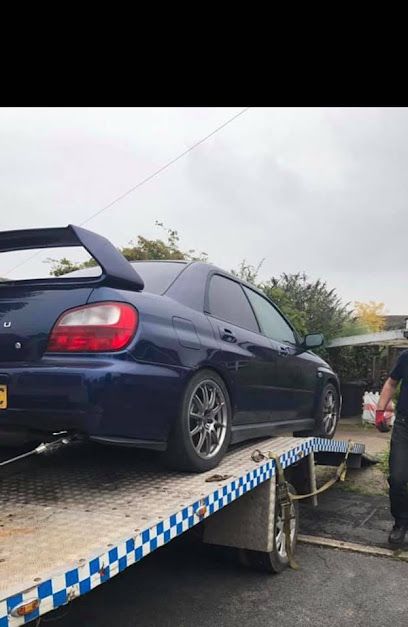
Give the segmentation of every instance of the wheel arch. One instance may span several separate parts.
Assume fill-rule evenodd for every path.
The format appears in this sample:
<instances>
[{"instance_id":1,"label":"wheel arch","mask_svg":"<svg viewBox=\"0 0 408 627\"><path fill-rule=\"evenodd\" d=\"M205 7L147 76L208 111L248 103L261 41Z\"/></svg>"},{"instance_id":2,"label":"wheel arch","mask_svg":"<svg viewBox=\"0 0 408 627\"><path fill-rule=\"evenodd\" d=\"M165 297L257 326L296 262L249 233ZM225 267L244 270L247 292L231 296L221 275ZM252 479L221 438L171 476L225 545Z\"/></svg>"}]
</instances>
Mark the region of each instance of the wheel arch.
<instances>
[{"instance_id":1,"label":"wheel arch","mask_svg":"<svg viewBox=\"0 0 408 627\"><path fill-rule=\"evenodd\" d=\"M200 366L190 371L185 381L181 411L178 419L176 419L170 431L164 458L169 467L190 472L202 472L215 467L223 457L228 447L230 441L231 425L231 419L233 415L233 410L231 388L230 383L224 373L217 368L202 363ZM189 427L186 423L185 416L186 402L189 398L188 394L194 389L195 382L194 377L199 381L198 375L204 374L203 379L206 379L206 373L210 375L214 373L217 377L224 385L231 409L231 413L230 420L225 422L224 435L219 450L217 449L212 457L207 458L199 457L189 436L186 432ZM189 414L187 414L187 423L189 422Z\"/></svg>"},{"instance_id":2,"label":"wheel arch","mask_svg":"<svg viewBox=\"0 0 408 627\"><path fill-rule=\"evenodd\" d=\"M340 384L337 378L333 375L329 375L325 381L324 382L325 385L330 384L334 385L340 395Z\"/></svg>"},{"instance_id":3,"label":"wheel arch","mask_svg":"<svg viewBox=\"0 0 408 627\"><path fill-rule=\"evenodd\" d=\"M319 382L316 388L315 399L312 414L315 419L319 408L320 404L325 387L329 384L333 385L337 391L339 398L339 404L341 409L341 397L340 384L338 379L336 375L331 371L325 368L319 368L318 373L318 380Z\"/></svg>"},{"instance_id":4,"label":"wheel arch","mask_svg":"<svg viewBox=\"0 0 408 627\"><path fill-rule=\"evenodd\" d=\"M234 387L233 383L222 368L217 367L212 364L201 364L200 367L191 372L190 376L188 377L187 384L188 384L192 377L205 370L208 371L212 371L220 377L225 385L228 393L232 411L232 415L234 415L235 399Z\"/></svg>"}]
</instances>

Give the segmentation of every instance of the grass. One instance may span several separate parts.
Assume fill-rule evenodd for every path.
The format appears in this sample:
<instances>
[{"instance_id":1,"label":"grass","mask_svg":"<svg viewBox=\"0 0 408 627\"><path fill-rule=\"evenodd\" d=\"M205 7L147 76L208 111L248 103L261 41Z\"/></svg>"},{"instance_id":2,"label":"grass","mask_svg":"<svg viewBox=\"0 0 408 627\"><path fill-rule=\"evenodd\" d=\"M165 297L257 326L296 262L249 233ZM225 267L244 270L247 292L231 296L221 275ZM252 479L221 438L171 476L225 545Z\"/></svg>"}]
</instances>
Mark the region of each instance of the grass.
<instances>
[{"instance_id":1,"label":"grass","mask_svg":"<svg viewBox=\"0 0 408 627\"><path fill-rule=\"evenodd\" d=\"M355 493L367 496L370 496L378 494L377 490L372 488L366 487L361 486L355 483L348 483L346 479L346 482L339 482L336 484L336 488L345 492Z\"/></svg>"},{"instance_id":2,"label":"grass","mask_svg":"<svg viewBox=\"0 0 408 627\"><path fill-rule=\"evenodd\" d=\"M375 466L364 469L356 469L354 470L349 468L344 482L339 481L334 485L332 489L369 496L386 494L386 488L382 477L382 473L379 469L376 474L375 468L379 468L380 463ZM335 469L327 467L317 467L324 468L324 472L319 472L317 477L319 487L327 480L334 475ZM363 473L364 477L359 473Z\"/></svg>"},{"instance_id":3,"label":"grass","mask_svg":"<svg viewBox=\"0 0 408 627\"><path fill-rule=\"evenodd\" d=\"M361 422L363 421L356 423L339 422L339 434L341 433L342 429L343 428L347 430L348 431L376 431L375 425L367 422Z\"/></svg>"},{"instance_id":4,"label":"grass","mask_svg":"<svg viewBox=\"0 0 408 627\"><path fill-rule=\"evenodd\" d=\"M369 430L374 431L376 430L375 425L370 423L364 422L360 428L362 428L364 430Z\"/></svg>"},{"instance_id":5,"label":"grass","mask_svg":"<svg viewBox=\"0 0 408 627\"><path fill-rule=\"evenodd\" d=\"M388 445L388 449L377 455L378 463L370 469L365 470L370 473L371 478L368 482L364 481L360 484L349 477L347 478L345 483L338 483L337 487L347 492L355 492L363 495L386 494L388 490L383 484L383 481L380 474L376 473L375 468L378 468L384 477L388 477L389 471L389 457L390 449Z\"/></svg>"},{"instance_id":6,"label":"grass","mask_svg":"<svg viewBox=\"0 0 408 627\"><path fill-rule=\"evenodd\" d=\"M389 457L390 451L389 446L386 451L383 452L378 455L379 461L378 466L381 470L385 476L388 476L389 470Z\"/></svg>"}]
</instances>

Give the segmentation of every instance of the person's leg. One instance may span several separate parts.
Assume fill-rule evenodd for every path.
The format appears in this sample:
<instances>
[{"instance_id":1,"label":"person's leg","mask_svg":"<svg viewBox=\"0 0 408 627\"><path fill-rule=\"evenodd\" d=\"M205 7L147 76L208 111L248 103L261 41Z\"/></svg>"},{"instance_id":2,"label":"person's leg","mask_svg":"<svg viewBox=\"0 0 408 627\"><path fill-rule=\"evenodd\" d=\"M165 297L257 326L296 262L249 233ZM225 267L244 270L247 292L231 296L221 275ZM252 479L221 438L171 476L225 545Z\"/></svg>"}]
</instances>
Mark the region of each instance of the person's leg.
<instances>
[{"instance_id":1,"label":"person's leg","mask_svg":"<svg viewBox=\"0 0 408 627\"><path fill-rule=\"evenodd\" d=\"M390 535L389 540L391 544L402 544L408 527L408 420L401 417L397 417L392 434L389 467L390 474L388 479L390 488L389 492L391 508L391 513L395 520L395 525L393 530Z\"/></svg>"}]
</instances>

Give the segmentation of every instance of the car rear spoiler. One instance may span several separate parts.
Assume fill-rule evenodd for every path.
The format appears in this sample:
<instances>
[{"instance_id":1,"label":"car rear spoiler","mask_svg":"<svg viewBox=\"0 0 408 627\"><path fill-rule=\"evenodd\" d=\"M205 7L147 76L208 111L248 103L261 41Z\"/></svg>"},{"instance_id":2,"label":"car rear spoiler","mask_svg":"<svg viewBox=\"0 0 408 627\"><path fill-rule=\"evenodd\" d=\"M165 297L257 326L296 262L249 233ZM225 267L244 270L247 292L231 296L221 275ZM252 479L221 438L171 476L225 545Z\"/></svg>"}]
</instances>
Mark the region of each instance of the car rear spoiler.
<instances>
[{"instance_id":1,"label":"car rear spoiler","mask_svg":"<svg viewBox=\"0 0 408 627\"><path fill-rule=\"evenodd\" d=\"M102 274L97 277L63 279L67 281L85 283L102 283L111 287L141 291L144 287L144 282L138 273L113 244L103 236L78 226L68 225L68 227L32 229L0 232L0 253L21 250L82 246L95 260L102 269Z\"/></svg>"}]
</instances>

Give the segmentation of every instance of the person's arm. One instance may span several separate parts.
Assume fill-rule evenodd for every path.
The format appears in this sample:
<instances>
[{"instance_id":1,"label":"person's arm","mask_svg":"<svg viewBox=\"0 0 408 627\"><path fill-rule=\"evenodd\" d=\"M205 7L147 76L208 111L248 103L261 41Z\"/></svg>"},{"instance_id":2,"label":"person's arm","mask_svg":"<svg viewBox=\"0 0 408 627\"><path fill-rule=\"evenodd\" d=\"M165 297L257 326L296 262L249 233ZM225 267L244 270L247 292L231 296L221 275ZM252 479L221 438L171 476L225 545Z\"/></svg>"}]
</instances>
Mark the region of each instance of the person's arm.
<instances>
[{"instance_id":1,"label":"person's arm","mask_svg":"<svg viewBox=\"0 0 408 627\"><path fill-rule=\"evenodd\" d=\"M382 432L386 432L390 430L390 424L389 426L390 417L385 418L385 411L396 390L399 382L403 377L407 366L406 362L408 358L408 351L404 351L399 357L382 389L378 403L375 419L375 424L378 430Z\"/></svg>"},{"instance_id":2,"label":"person's arm","mask_svg":"<svg viewBox=\"0 0 408 627\"><path fill-rule=\"evenodd\" d=\"M385 411L390 401L393 397L397 388L399 381L389 377L386 381L382 389L378 403L377 408L378 411Z\"/></svg>"}]
</instances>

